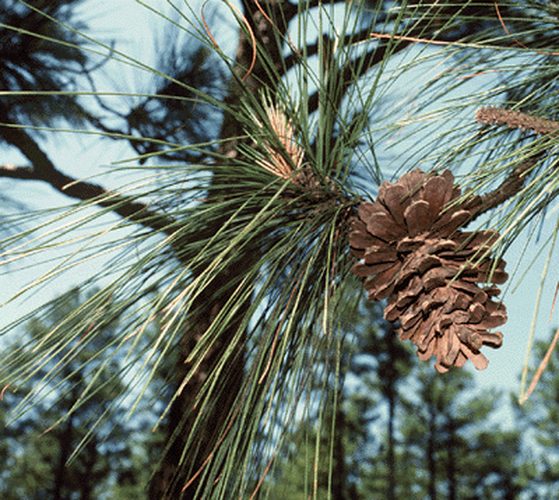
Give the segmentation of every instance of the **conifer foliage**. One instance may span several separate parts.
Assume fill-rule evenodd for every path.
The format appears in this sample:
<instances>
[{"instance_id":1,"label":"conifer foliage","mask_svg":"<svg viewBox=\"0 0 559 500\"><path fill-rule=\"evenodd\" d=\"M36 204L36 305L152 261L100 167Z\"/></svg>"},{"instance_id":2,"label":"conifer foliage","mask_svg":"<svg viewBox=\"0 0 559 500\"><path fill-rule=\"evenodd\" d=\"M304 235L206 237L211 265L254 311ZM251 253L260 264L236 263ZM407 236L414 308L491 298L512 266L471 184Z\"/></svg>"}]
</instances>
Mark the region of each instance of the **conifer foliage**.
<instances>
[{"instance_id":1,"label":"conifer foliage","mask_svg":"<svg viewBox=\"0 0 559 500\"><path fill-rule=\"evenodd\" d=\"M20 403L18 412L31 411L39 389L47 380L69 380L64 371L76 361L84 325L93 324L86 336L101 341L99 366L91 365L91 380L101 380L104 365L125 358L121 376L106 380L116 406L129 404L133 414L163 366L168 388L160 394L158 429L165 429L166 443L149 489L153 498L255 498L296 419L303 414L319 429L328 416L321 410L331 380L336 395L343 363L341 319L353 298L356 282L351 252L361 260L354 268L374 300L389 300L384 313L403 339L411 339L422 359L435 358L438 372L461 366L469 359L479 370L487 365L483 346L499 347L506 314L495 287L506 280L502 255L523 230L544 219L559 193L557 170L557 46L559 18L553 3L534 0L441 2L370 0L338 1L247 0L215 2L216 16L209 16L209 2L129 2L179 33L152 61L145 53L132 55L90 33L76 15L78 0L36 1L0 0L0 53L0 142L19 162L0 161L3 191L35 182L52 188L73 204L55 210L23 211L0 228L12 228L0 242L0 266L9 273L14 266L32 270L38 255L47 269L12 299L41 288L100 256L105 259L81 288L87 298L38 338L33 338L0 367L0 386L6 391L28 386L38 372L45 376ZM47 139L61 133L121 143L131 157L102 158L107 176L92 181L90 169L60 164ZM152 79L152 87L127 88L128 77ZM93 383L76 395L72 411L84 406ZM0 334L13 334L27 318L17 317ZM99 319L119 326L105 339ZM315 462L322 458L326 439L315 444ZM390 432L392 462L395 458L395 433ZM120 78L103 78L106 67ZM33 314L44 317L48 304ZM559 227L546 242L555 243ZM491 212L490 221L476 217Z\"/></svg>"}]
</instances>

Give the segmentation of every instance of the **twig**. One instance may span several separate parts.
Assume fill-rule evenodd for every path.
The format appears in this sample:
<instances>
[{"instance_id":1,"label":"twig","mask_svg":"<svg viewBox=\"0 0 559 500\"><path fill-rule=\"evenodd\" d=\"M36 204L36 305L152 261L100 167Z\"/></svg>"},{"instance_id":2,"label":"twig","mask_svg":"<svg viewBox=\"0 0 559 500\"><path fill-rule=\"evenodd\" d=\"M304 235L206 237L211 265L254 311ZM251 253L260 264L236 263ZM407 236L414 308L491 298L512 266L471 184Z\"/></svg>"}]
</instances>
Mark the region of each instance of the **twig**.
<instances>
[{"instance_id":1,"label":"twig","mask_svg":"<svg viewBox=\"0 0 559 500\"><path fill-rule=\"evenodd\" d=\"M523 189L526 175L539 159L539 156L527 160L515 168L503 181L496 189L484 195L480 196L481 200L473 209L473 215L470 222L484 213L500 205Z\"/></svg>"},{"instance_id":2,"label":"twig","mask_svg":"<svg viewBox=\"0 0 559 500\"><path fill-rule=\"evenodd\" d=\"M505 33L509 36L513 36L506 24L501 14L498 2L499 1L495 0L494 4L496 12L497 17ZM532 50L539 54L543 55L552 56L558 56L559 52L553 51L550 52L546 51L541 51L532 49L521 42L517 39L513 37L513 42L520 47L525 49Z\"/></svg>"},{"instance_id":3,"label":"twig","mask_svg":"<svg viewBox=\"0 0 559 500\"><path fill-rule=\"evenodd\" d=\"M541 135L553 134L559 132L559 122L543 118L533 116L529 114L498 107L482 107L476 113L476 121L484 125L499 125L514 129L529 130ZM474 209L471 220L503 203L522 190L524 186L526 176L544 153L540 153L529 158L516 167L503 181L499 187L489 193L481 196L481 200Z\"/></svg>"},{"instance_id":4,"label":"twig","mask_svg":"<svg viewBox=\"0 0 559 500\"><path fill-rule=\"evenodd\" d=\"M226 5L234 12L245 26L247 30L251 44L252 54L249 66L242 78L244 82L251 74L256 64L257 52L257 43L255 34L249 22L244 14L235 6L227 0L225 0ZM204 29L215 49L220 51L220 47L215 38L212 34L204 16L203 10L207 0L205 1L201 8L201 17Z\"/></svg>"},{"instance_id":5,"label":"twig","mask_svg":"<svg viewBox=\"0 0 559 500\"><path fill-rule=\"evenodd\" d=\"M466 42L432 39L420 37L383 33L373 32L369 34L370 38L393 40L397 40L428 45L461 47L466 48L503 48L501 45L490 45L470 42ZM559 52L553 51L544 51L531 48L514 39L515 44L526 50L545 56L558 56ZM502 22L502 16L499 20L504 29L507 34L512 36L503 21ZM497 9L499 5L495 4ZM500 16L500 12L498 12L498 17Z\"/></svg>"},{"instance_id":6,"label":"twig","mask_svg":"<svg viewBox=\"0 0 559 500\"><path fill-rule=\"evenodd\" d=\"M526 113L511 110L503 108L493 107L482 107L476 113L476 120L480 123L486 125L504 125L511 129L530 130L542 135L550 134L559 131L559 122L530 115Z\"/></svg>"},{"instance_id":7,"label":"twig","mask_svg":"<svg viewBox=\"0 0 559 500\"><path fill-rule=\"evenodd\" d=\"M551 120L532 116L528 114L501 108L489 107L482 107L476 114L476 120L480 123L486 125L502 125L512 129L530 130L541 135L553 134L559 131L559 123ZM526 160L516 167L497 189L480 197L480 201L475 208L472 220L487 211L498 206L522 190L524 186L526 176L544 153L539 153ZM559 339L559 329L557 329L553 339L533 378L527 391L519 396L519 404L523 406L535 389L550 360Z\"/></svg>"},{"instance_id":8,"label":"twig","mask_svg":"<svg viewBox=\"0 0 559 500\"><path fill-rule=\"evenodd\" d=\"M446 46L453 45L465 45L463 44L459 44L455 41L451 41L431 39L402 35L383 33L374 32L370 32L368 37L377 39L396 40L417 43L425 44Z\"/></svg>"},{"instance_id":9,"label":"twig","mask_svg":"<svg viewBox=\"0 0 559 500\"><path fill-rule=\"evenodd\" d=\"M535 373L530 385L525 394L521 395L519 398L519 404L522 405L526 402L531 395L535 389L551 358L553 352L559 340L559 327L556 331L553 339L549 346L547 351L538 368Z\"/></svg>"}]
</instances>

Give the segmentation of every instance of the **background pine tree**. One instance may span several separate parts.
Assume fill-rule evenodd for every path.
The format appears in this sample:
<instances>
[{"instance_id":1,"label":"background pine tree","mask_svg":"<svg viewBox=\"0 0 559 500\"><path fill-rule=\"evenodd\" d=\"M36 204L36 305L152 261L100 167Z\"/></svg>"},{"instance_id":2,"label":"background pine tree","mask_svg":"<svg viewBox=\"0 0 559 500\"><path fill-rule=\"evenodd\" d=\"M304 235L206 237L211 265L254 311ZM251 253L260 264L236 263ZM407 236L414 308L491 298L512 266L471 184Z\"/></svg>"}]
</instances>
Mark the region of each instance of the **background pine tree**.
<instances>
[{"instance_id":1,"label":"background pine tree","mask_svg":"<svg viewBox=\"0 0 559 500\"><path fill-rule=\"evenodd\" d=\"M48 498L59 499L77 497L84 499L95 498L105 494L113 485L133 481L139 493L146 486L149 475L149 463L143 449L141 458L137 456L135 442L145 429L132 424L126 423L125 412L115 404L114 398L125 384L120 373L123 360L113 359L107 364L101 355L107 351L118 325L110 322L101 325L101 333L89 339L88 332L92 325L83 325L81 338L68 346L78 354L62 370L51 377L52 367L64 362L62 354L52 356L49 363L16 392L6 392L3 402L3 408L17 409L19 404L30 394L33 387L40 386L33 408L3 433L5 459L0 472L2 479L0 490L4 498ZM84 299L77 288L58 298L44 319L33 319L27 326L25 334L18 343L28 345L32 340L39 341L60 321L77 308ZM20 362L35 355L28 347L17 351L15 345L3 350L6 357L16 356ZM81 405L75 405L81 398L85 399ZM139 459L142 465L133 463ZM102 322L102 318L91 320Z\"/></svg>"}]
</instances>

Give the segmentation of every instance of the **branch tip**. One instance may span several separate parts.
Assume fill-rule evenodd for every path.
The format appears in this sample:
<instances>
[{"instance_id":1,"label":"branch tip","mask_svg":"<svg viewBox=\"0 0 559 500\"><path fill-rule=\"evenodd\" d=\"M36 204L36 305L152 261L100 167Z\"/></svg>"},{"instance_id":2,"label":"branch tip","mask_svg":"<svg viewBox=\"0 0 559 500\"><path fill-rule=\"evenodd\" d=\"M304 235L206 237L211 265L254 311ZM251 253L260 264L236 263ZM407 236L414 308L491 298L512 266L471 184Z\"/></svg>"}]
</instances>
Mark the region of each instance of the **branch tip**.
<instances>
[{"instance_id":1,"label":"branch tip","mask_svg":"<svg viewBox=\"0 0 559 500\"><path fill-rule=\"evenodd\" d=\"M538 134L543 135L554 133L559 131L559 122L531 115L523 112L496 107L481 107L476 113L476 121L483 125L496 125L505 126L511 129L519 129L528 131L532 131Z\"/></svg>"}]
</instances>

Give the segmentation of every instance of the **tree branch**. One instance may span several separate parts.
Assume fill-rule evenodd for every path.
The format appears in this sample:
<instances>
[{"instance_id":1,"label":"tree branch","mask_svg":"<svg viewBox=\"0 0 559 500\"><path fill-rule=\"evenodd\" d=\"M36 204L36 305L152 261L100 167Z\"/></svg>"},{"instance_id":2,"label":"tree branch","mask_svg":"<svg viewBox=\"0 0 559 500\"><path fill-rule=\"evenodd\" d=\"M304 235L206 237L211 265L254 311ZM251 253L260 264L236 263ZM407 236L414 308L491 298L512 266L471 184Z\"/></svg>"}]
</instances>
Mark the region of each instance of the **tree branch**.
<instances>
[{"instance_id":1,"label":"tree branch","mask_svg":"<svg viewBox=\"0 0 559 500\"><path fill-rule=\"evenodd\" d=\"M377 44L374 49L363 55L348 60L341 69L342 88L339 94L339 100L340 102L350 86L355 83L371 69L385 59L387 51L390 47L393 55L403 50L409 46L411 42L401 41L397 44L393 44L386 42ZM308 108L309 114L317 110L319 102L319 89L309 96L308 103Z\"/></svg>"},{"instance_id":2,"label":"tree branch","mask_svg":"<svg viewBox=\"0 0 559 500\"><path fill-rule=\"evenodd\" d=\"M497 125L504 126L510 129L518 129L531 131L541 135L556 134L559 130L559 122L504 108L488 107L482 107L476 113L476 121L483 125ZM481 202L475 207L475 211L471 220L503 203L523 189L526 176L544 153L539 153L526 160L516 167L503 181L500 186L493 191L481 196Z\"/></svg>"},{"instance_id":3,"label":"tree branch","mask_svg":"<svg viewBox=\"0 0 559 500\"><path fill-rule=\"evenodd\" d=\"M480 199L472 211L472 216L470 222L485 213L497 207L521 191L525 184L526 176L539 159L539 156L527 160L515 168L503 181L496 189L484 195L480 196Z\"/></svg>"},{"instance_id":4,"label":"tree branch","mask_svg":"<svg viewBox=\"0 0 559 500\"><path fill-rule=\"evenodd\" d=\"M286 72L298 63L303 61L307 58L317 55L319 50L319 42L317 41L316 43L308 44L303 52L301 51L293 52L284 58L284 71ZM351 44L362 42L371 38L370 34L371 30L368 28L357 33L344 36L338 43L338 47L346 47ZM331 46L335 41L328 36L325 36L325 43Z\"/></svg>"},{"instance_id":5,"label":"tree branch","mask_svg":"<svg viewBox=\"0 0 559 500\"><path fill-rule=\"evenodd\" d=\"M369 38L378 40L378 45L364 56L360 56L348 60L341 69L343 79L341 97L342 99L348 88L377 64L385 59L389 47L392 55L398 53L412 44L420 43L424 44L449 45L463 40L466 36L479 31L479 24L473 23L456 32L452 31L446 35L442 34L438 40L431 40L432 33L437 30L436 26L425 26L419 25L408 31L405 36L391 33L360 32L358 36L365 40ZM317 109L319 100L317 91L309 97L308 108L310 113ZM390 24L390 19L388 15L384 22Z\"/></svg>"},{"instance_id":6,"label":"tree branch","mask_svg":"<svg viewBox=\"0 0 559 500\"><path fill-rule=\"evenodd\" d=\"M76 180L57 169L48 156L25 130L21 128L2 126L0 130L0 137L20 151L30 162L33 167L15 167L11 165L0 166L0 177L25 180L43 181L61 193L73 198L81 200L90 200L101 207L108 208L124 218L155 230L170 233L175 222L172 218L153 211L145 204L137 201L132 197L122 195L116 192L109 191L97 184Z\"/></svg>"},{"instance_id":7,"label":"tree branch","mask_svg":"<svg viewBox=\"0 0 559 500\"><path fill-rule=\"evenodd\" d=\"M554 133L559 131L559 122L539 117L536 117L526 113L497 107L482 107L476 113L476 121L485 125L503 125L511 129L529 130L542 135Z\"/></svg>"},{"instance_id":8,"label":"tree branch","mask_svg":"<svg viewBox=\"0 0 559 500\"><path fill-rule=\"evenodd\" d=\"M17 166L10 164L0 165L0 177L16 179L31 180L35 179L35 173L32 167L26 166Z\"/></svg>"}]
</instances>

